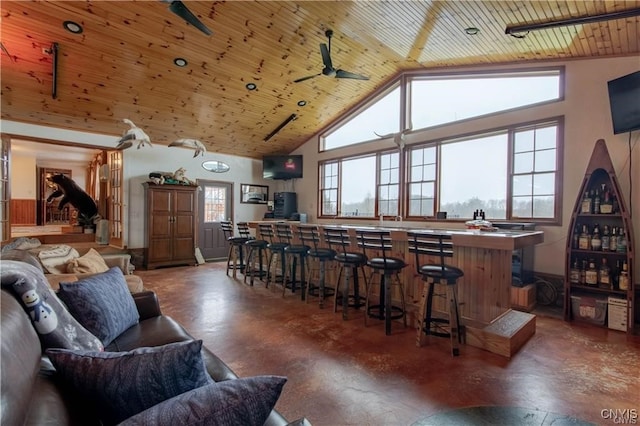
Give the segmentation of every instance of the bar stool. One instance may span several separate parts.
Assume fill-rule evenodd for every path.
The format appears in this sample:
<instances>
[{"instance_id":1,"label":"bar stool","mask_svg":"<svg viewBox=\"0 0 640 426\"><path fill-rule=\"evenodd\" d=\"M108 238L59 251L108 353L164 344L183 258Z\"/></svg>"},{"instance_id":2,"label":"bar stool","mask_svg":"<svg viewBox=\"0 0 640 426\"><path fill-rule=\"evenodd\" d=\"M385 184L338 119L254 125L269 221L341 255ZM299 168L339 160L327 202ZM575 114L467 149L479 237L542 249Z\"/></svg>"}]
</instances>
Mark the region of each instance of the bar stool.
<instances>
[{"instance_id":1,"label":"bar stool","mask_svg":"<svg viewBox=\"0 0 640 426\"><path fill-rule=\"evenodd\" d=\"M232 276L236 279L236 270L244 271L243 252L243 246L249 239L245 236L235 236L234 233L232 221L221 221L221 227L225 237L229 244L229 251L227 261L227 266L226 273L229 277L229 270L233 270Z\"/></svg>"},{"instance_id":2,"label":"bar stool","mask_svg":"<svg viewBox=\"0 0 640 426\"><path fill-rule=\"evenodd\" d=\"M342 313L343 320L348 320L348 307L358 308L366 303L366 298L360 295L360 291L358 274L358 270L361 271L365 285L365 294L368 287L364 266L367 262L367 258L363 253L351 251L351 240L347 229L341 228L324 227L324 234L325 242L336 252L335 259L340 265L334 296L334 313L337 312L338 298L341 297ZM344 282L341 284L341 276L344 271ZM350 286L353 281L353 290L352 292Z\"/></svg>"},{"instance_id":3,"label":"bar stool","mask_svg":"<svg viewBox=\"0 0 640 426\"><path fill-rule=\"evenodd\" d=\"M368 230L356 229L357 243L366 256L368 251L376 254L368 257L367 264L372 270L367 291L366 304L365 327L369 316L385 321L385 335L391 335L391 320L402 318L406 329L406 307L404 295L404 287L399 277L399 271L408 265L400 258L386 256L391 251L392 247L390 232L381 230ZM374 274L380 275L379 288L379 303L371 306L370 301ZM397 278L394 283L399 286L401 301L401 306L393 306L391 298L391 294L393 277Z\"/></svg>"},{"instance_id":4,"label":"bar stool","mask_svg":"<svg viewBox=\"0 0 640 426\"><path fill-rule=\"evenodd\" d=\"M266 287L268 288L272 279L274 285L278 282L277 268L278 259L280 264L282 275L280 275L281 282L284 286L286 267L286 258L284 250L288 244L276 241L275 233L272 224L259 224L258 228L262 239L267 240L267 245L266 247L269 253L267 263L267 272ZM274 266L274 260L276 261Z\"/></svg>"},{"instance_id":5,"label":"bar stool","mask_svg":"<svg viewBox=\"0 0 640 426\"><path fill-rule=\"evenodd\" d=\"M263 260L266 256L266 252L269 242L261 237L260 239L252 237L245 243L245 248L247 249L246 258L246 263L244 273L244 279L243 281L246 285L248 277L250 280L250 285L254 286L254 276L256 271L255 264L255 256L258 255L259 268L257 269L258 273L258 278L261 279L265 276L266 272L263 266ZM240 223L237 224L240 230ZM248 223L247 225L247 231L248 229Z\"/></svg>"},{"instance_id":6,"label":"bar stool","mask_svg":"<svg viewBox=\"0 0 640 426\"><path fill-rule=\"evenodd\" d=\"M301 300L305 300L306 287L305 270L305 260L308 255L310 247L303 244L293 244L293 233L290 224L286 223L276 223L276 235L282 243L286 243L284 250L285 256L290 257L287 261L289 267L283 281L283 297L285 294L288 283L293 294L296 290L297 264L300 263L300 278ZM288 274L289 281L285 280Z\"/></svg>"},{"instance_id":7,"label":"bar stool","mask_svg":"<svg viewBox=\"0 0 640 426\"><path fill-rule=\"evenodd\" d=\"M429 233L409 232L408 237L409 252L415 253L415 263L417 272L425 282L418 316L417 337L416 343L418 347L423 345L425 335L432 335L442 337L449 337L451 341L452 356L459 356L459 346L461 342L464 330L460 323L457 298L457 280L464 275L463 271L457 267L445 264L444 259L453 257L453 246L450 235ZM448 318L438 318L433 315L433 299L434 295L446 299L445 307ZM437 259L435 264L421 263L420 256L429 256ZM433 290L437 286L446 286L446 292L437 293Z\"/></svg>"},{"instance_id":8,"label":"bar stool","mask_svg":"<svg viewBox=\"0 0 640 426\"><path fill-rule=\"evenodd\" d=\"M335 258L336 252L330 248L318 247L320 240L320 234L317 226L313 225L299 225L297 229L299 239L303 245L310 247L307 253L309 257L317 260L319 264L318 271L318 286L312 286L312 274L310 273L307 285L306 294L306 301L308 302L310 296L314 290L317 290L319 299L319 307L323 309L325 296L332 296L336 292L333 288L325 286L326 262Z\"/></svg>"}]
</instances>

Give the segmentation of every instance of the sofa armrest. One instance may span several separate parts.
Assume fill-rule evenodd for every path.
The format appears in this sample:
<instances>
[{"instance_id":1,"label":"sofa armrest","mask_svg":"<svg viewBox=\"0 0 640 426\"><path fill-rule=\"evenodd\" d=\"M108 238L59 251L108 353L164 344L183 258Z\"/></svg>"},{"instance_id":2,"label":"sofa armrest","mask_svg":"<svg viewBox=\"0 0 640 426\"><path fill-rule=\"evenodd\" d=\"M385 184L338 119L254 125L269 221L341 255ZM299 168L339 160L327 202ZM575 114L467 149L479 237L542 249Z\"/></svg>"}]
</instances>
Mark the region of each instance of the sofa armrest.
<instances>
[{"instance_id":1,"label":"sofa armrest","mask_svg":"<svg viewBox=\"0 0 640 426\"><path fill-rule=\"evenodd\" d=\"M140 320L144 320L162 315L157 296L155 292L149 291L144 291L136 293L132 294L132 295L140 316Z\"/></svg>"},{"instance_id":2,"label":"sofa armrest","mask_svg":"<svg viewBox=\"0 0 640 426\"><path fill-rule=\"evenodd\" d=\"M128 275L131 273L130 268L130 263L131 255L126 253L115 253L113 254L101 254L101 256L105 262L110 268L115 266L119 267L122 271L124 275Z\"/></svg>"}]
</instances>

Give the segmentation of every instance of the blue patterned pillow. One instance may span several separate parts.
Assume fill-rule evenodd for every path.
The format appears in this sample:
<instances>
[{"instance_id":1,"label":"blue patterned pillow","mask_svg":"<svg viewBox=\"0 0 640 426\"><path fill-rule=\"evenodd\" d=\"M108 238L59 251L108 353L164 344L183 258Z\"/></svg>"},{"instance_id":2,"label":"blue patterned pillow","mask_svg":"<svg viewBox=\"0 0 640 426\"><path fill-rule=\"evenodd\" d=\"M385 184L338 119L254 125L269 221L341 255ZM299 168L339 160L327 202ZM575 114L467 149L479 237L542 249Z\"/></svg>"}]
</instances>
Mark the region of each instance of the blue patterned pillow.
<instances>
[{"instance_id":1,"label":"blue patterned pillow","mask_svg":"<svg viewBox=\"0 0 640 426\"><path fill-rule=\"evenodd\" d=\"M60 377L76 391L94 404L96 411L105 424L115 424L174 396L214 382L208 374L201 354L202 340L173 343L157 347L139 348L129 352L93 352L58 349L50 349L46 351Z\"/></svg>"},{"instance_id":2,"label":"blue patterned pillow","mask_svg":"<svg viewBox=\"0 0 640 426\"><path fill-rule=\"evenodd\" d=\"M195 389L158 404L124 421L120 426L164 426L187 425L226 426L230 425L257 426L262 426L268 417L276 403L287 379L279 376L258 376L224 381Z\"/></svg>"},{"instance_id":3,"label":"blue patterned pillow","mask_svg":"<svg viewBox=\"0 0 640 426\"><path fill-rule=\"evenodd\" d=\"M113 267L106 272L96 274L73 283L60 283L59 297L66 305L69 311L75 319L94 335L100 339L105 347L126 330L139 322L139 315L133 298L130 293L121 270L117 267Z\"/></svg>"}]
</instances>

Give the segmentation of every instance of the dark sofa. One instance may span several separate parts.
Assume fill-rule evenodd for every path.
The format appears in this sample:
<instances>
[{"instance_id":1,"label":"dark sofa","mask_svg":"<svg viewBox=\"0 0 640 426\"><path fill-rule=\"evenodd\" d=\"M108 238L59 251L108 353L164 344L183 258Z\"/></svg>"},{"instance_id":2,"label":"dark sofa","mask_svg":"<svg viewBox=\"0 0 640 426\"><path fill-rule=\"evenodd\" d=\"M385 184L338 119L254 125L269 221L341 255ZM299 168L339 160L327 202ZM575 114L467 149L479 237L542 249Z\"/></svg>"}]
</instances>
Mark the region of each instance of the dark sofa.
<instances>
[{"instance_id":1,"label":"dark sofa","mask_svg":"<svg viewBox=\"0 0 640 426\"><path fill-rule=\"evenodd\" d=\"M100 423L96 415L84 406L72 392L57 383L54 376L55 370L47 356L42 353L40 341L26 312L10 291L2 288L1 293L1 385L0 425L96 425ZM105 350L110 351L126 351L145 346L160 346L168 343L185 341L193 339L180 324L171 318L162 314L155 293L149 291L133 294L140 316L140 322L127 330L114 340ZM219 358L203 346L202 353L209 374L216 382L236 379L234 372ZM286 425L287 421L274 409L264 425Z\"/></svg>"}]
</instances>

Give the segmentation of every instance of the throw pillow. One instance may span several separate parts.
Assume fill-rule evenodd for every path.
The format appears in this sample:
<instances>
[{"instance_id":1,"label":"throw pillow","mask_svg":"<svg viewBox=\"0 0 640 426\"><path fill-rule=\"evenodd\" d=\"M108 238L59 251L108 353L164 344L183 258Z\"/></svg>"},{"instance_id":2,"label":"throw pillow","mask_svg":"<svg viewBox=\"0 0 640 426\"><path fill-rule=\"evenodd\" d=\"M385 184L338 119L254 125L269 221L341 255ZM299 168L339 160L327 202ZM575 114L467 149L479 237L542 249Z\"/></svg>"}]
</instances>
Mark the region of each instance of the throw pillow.
<instances>
[{"instance_id":1,"label":"throw pillow","mask_svg":"<svg viewBox=\"0 0 640 426\"><path fill-rule=\"evenodd\" d=\"M36 238L22 237L18 237L13 241L7 244L2 247L2 252L15 249L20 250L28 250L36 248L40 246L41 242Z\"/></svg>"},{"instance_id":2,"label":"throw pillow","mask_svg":"<svg viewBox=\"0 0 640 426\"><path fill-rule=\"evenodd\" d=\"M21 303L28 314L44 348L56 348L79 349L102 351L103 347L101 341L80 325L65 308L53 292L41 270L30 264L23 262L3 259L0 263L1 286L10 287L14 295Z\"/></svg>"},{"instance_id":3,"label":"throw pillow","mask_svg":"<svg viewBox=\"0 0 640 426\"><path fill-rule=\"evenodd\" d=\"M102 341L103 345L107 346L118 336L130 327L138 323L139 319L139 314L132 296L128 289L123 273L118 267L113 267L106 272L90 276L72 283L61 282L58 296L65 304L70 312L81 324Z\"/></svg>"},{"instance_id":4,"label":"throw pillow","mask_svg":"<svg viewBox=\"0 0 640 426\"><path fill-rule=\"evenodd\" d=\"M257 376L223 381L189 391L152 407L124 421L120 426L158 426L187 425L225 426L229 425L262 426L265 422L275 405L286 381L286 377L270 376Z\"/></svg>"},{"instance_id":5,"label":"throw pillow","mask_svg":"<svg viewBox=\"0 0 640 426\"><path fill-rule=\"evenodd\" d=\"M38 252L38 256L46 272L57 274L62 274L66 273L66 263L71 259L79 257L79 253L73 248L67 245L58 245L44 249Z\"/></svg>"},{"instance_id":6,"label":"throw pillow","mask_svg":"<svg viewBox=\"0 0 640 426\"><path fill-rule=\"evenodd\" d=\"M102 420L108 424L115 424L172 397L213 382L207 371L201 354L202 340L192 341L173 343L157 347L139 348L129 352L83 352L53 349L46 352L63 381L91 402Z\"/></svg>"},{"instance_id":7,"label":"throw pillow","mask_svg":"<svg viewBox=\"0 0 640 426\"><path fill-rule=\"evenodd\" d=\"M69 260L66 264L68 273L78 274L85 273L101 273L109 270L109 266L107 265L102 257L95 249L91 248L86 254L80 257Z\"/></svg>"}]
</instances>

